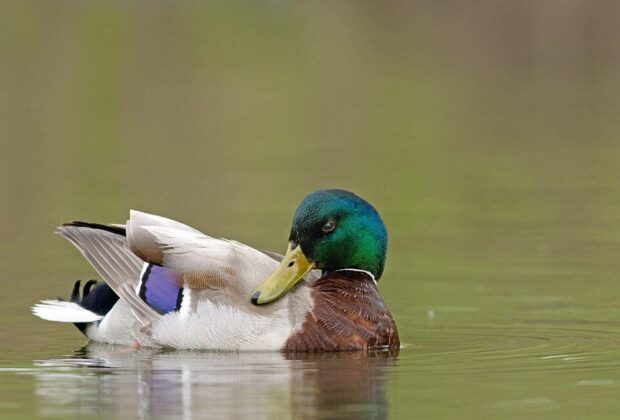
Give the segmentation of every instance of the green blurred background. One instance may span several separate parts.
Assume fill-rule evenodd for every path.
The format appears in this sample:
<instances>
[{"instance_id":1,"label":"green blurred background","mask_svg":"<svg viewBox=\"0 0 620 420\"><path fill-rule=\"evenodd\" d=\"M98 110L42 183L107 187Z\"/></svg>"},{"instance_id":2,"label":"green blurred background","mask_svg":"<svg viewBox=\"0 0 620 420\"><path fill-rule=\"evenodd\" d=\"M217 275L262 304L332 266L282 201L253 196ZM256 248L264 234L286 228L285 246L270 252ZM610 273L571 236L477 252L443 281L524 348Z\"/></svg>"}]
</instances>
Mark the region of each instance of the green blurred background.
<instances>
[{"instance_id":1,"label":"green blurred background","mask_svg":"<svg viewBox=\"0 0 620 420\"><path fill-rule=\"evenodd\" d=\"M620 141L620 4L612 1L560 1L268 2L174 2L12 1L0 3L0 214L2 299L0 331L5 339L2 360L13 365L49 355L48 339L66 348L82 341L77 332L62 325L44 324L30 316L28 308L35 300L68 293L73 280L87 277L91 271L69 246L51 233L57 224L73 219L123 223L130 207L174 218L214 235L236 239L261 249L284 250L293 211L305 194L320 188L347 188L368 199L381 212L390 232L388 263L380 287L399 324L403 341L432 359L435 349L468 347L464 326L483 325L490 330L528 322L553 337L550 325L573 327L587 323L612 328L619 322L617 275L620 269ZM395 413L420 383L412 383L411 370L403 370L388 393ZM432 397L424 414L440 414L447 406ZM485 341L474 333L473 347L482 348ZM470 384L453 385L466 391Z\"/></svg>"}]
</instances>

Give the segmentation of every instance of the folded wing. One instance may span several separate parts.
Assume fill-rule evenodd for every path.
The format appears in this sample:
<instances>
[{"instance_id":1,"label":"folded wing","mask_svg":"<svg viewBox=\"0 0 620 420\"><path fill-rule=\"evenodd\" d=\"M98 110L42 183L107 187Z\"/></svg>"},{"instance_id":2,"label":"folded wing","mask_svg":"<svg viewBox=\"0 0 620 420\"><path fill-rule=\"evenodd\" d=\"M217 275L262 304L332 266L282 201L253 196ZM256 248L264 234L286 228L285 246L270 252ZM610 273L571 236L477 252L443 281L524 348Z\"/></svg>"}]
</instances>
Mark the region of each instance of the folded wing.
<instances>
[{"instance_id":1,"label":"folded wing","mask_svg":"<svg viewBox=\"0 0 620 420\"><path fill-rule=\"evenodd\" d=\"M179 274L180 286L184 288L226 292L226 295L239 301L250 303L249 297L254 287L278 266L277 261L264 253L235 241L213 238L196 231L188 231L170 227L144 225L138 226L133 225L128 236L129 247L147 258L148 262L162 266Z\"/></svg>"}]
</instances>

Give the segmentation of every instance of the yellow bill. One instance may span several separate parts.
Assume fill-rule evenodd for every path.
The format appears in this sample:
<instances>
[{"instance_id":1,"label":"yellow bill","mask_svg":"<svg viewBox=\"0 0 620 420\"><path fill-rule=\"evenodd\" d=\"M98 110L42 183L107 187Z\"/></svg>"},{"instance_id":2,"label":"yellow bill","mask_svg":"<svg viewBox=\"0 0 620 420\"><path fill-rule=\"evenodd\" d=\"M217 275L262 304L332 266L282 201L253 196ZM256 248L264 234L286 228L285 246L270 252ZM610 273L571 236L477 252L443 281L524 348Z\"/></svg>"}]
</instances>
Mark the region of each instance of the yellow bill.
<instances>
[{"instance_id":1,"label":"yellow bill","mask_svg":"<svg viewBox=\"0 0 620 420\"><path fill-rule=\"evenodd\" d=\"M283 296L307 273L315 267L315 264L310 262L303 253L299 245L294 248L289 247L287 252L276 271L259 285L254 291L251 296L251 301L256 305L262 305L277 300Z\"/></svg>"}]
</instances>

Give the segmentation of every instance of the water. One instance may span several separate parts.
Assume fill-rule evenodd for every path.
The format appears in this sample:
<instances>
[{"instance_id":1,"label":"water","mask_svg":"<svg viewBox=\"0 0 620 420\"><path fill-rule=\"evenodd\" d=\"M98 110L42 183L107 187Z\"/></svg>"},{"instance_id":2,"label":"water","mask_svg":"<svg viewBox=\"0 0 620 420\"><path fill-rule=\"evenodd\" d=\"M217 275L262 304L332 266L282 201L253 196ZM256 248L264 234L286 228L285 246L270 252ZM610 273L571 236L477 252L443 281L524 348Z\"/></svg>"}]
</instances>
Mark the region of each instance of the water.
<instances>
[{"instance_id":1,"label":"water","mask_svg":"<svg viewBox=\"0 0 620 420\"><path fill-rule=\"evenodd\" d=\"M283 355L276 353L252 353L228 354L184 351L164 352L145 350L137 352L91 345L79 351L73 358L36 361L34 369L17 370L16 375L31 376L35 384L42 409L39 414L66 415L110 415L129 417L171 416L188 417L201 417L206 416L225 417L292 418L302 416L312 417L336 414L345 417L369 416L375 418L386 417L387 409L385 384L388 369L396 363L393 355L384 352L365 355L352 353L326 356L322 355Z\"/></svg>"},{"instance_id":2,"label":"water","mask_svg":"<svg viewBox=\"0 0 620 420\"><path fill-rule=\"evenodd\" d=\"M620 178L618 9L579 0L556 7L547 3L483 4L408 2L378 9L373 3L355 1L333 6L278 3L193 5L6 2L0 10L0 198L0 338L0 418L182 417L275 418L614 418L620 413L620 288ZM379 288L397 322L403 346L397 353L302 355L246 353L171 352L88 345L75 327L39 321L29 313L30 305L40 299L68 295L75 280L96 276L72 247L51 233L57 224L72 219L122 223L131 207L171 217L219 237L233 238L263 250L284 251L293 209L307 193L322 187L346 187L376 205L390 231L388 261Z\"/></svg>"}]
</instances>

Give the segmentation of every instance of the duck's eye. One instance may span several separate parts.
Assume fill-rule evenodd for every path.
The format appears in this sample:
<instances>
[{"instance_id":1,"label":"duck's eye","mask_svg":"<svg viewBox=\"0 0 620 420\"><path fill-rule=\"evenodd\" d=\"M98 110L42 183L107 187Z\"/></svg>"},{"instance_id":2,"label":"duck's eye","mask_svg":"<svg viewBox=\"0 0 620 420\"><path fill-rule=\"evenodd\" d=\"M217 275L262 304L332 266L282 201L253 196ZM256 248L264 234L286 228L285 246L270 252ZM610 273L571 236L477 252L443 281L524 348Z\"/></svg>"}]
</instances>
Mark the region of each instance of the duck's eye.
<instances>
[{"instance_id":1,"label":"duck's eye","mask_svg":"<svg viewBox=\"0 0 620 420\"><path fill-rule=\"evenodd\" d=\"M335 222L331 221L329 221L322 226L322 231L325 233L331 233L329 232L335 231L334 230L336 226Z\"/></svg>"}]
</instances>

